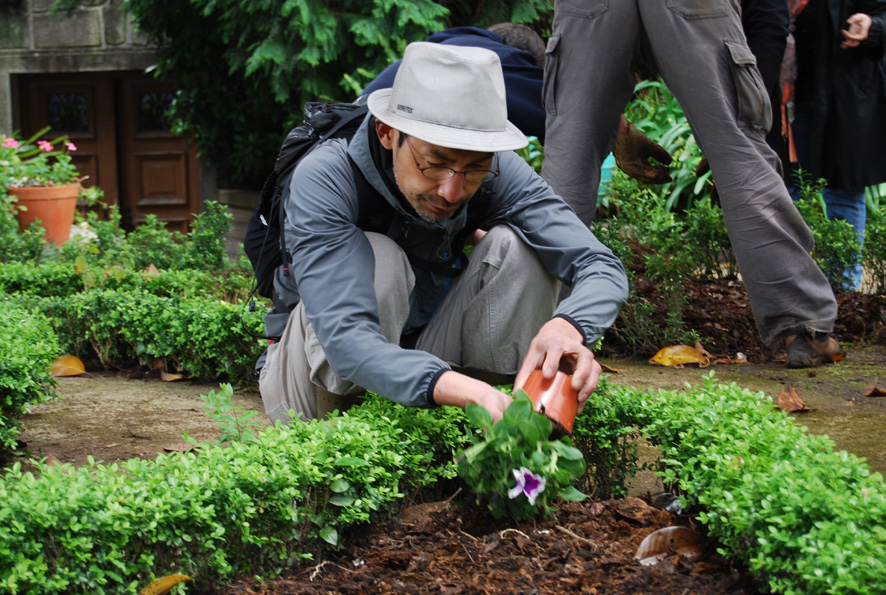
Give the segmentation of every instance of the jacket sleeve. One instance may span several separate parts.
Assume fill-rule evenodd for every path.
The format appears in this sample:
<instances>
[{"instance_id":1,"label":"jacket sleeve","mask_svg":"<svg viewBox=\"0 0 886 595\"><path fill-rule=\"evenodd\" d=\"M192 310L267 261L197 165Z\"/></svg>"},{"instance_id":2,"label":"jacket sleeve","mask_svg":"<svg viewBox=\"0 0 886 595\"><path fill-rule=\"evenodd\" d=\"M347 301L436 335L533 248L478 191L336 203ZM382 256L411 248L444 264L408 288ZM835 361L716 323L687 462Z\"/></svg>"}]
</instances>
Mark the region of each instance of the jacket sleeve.
<instances>
[{"instance_id":1,"label":"jacket sleeve","mask_svg":"<svg viewBox=\"0 0 886 595\"><path fill-rule=\"evenodd\" d=\"M592 346L615 321L620 309L628 298L628 281L623 265L610 249L603 245L579 219L575 213L527 163L513 152L500 153L500 167L502 171L493 188L500 213L497 218L507 223L536 251L550 273L571 287L571 295L558 305L555 315L571 321L582 332L586 346Z\"/></svg>"},{"instance_id":2,"label":"jacket sleeve","mask_svg":"<svg viewBox=\"0 0 886 595\"><path fill-rule=\"evenodd\" d=\"M305 310L333 371L344 379L406 406L434 406L431 389L441 373L450 368L442 360L426 352L403 349L385 339L381 332L377 300L374 289L374 254L365 233L357 227L358 204L352 170L348 164L345 142L332 141L321 146L306 157L292 175L291 198L286 207L285 231L287 247L293 258L293 269Z\"/></svg>"}]
</instances>

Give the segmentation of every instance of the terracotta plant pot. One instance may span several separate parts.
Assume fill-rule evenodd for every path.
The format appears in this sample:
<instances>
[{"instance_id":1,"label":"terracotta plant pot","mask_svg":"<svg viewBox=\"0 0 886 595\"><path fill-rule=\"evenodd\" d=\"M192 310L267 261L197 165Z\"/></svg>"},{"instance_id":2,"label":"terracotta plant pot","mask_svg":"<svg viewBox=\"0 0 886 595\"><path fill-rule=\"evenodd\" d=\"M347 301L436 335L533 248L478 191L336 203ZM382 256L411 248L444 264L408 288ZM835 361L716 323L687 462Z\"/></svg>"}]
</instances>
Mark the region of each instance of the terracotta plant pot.
<instances>
[{"instance_id":1,"label":"terracotta plant pot","mask_svg":"<svg viewBox=\"0 0 886 595\"><path fill-rule=\"evenodd\" d=\"M535 411L544 414L554 422L554 429L550 438L554 439L567 434L571 434L578 406L578 391L571 387L572 378L568 374L558 371L552 379L545 380L539 368L531 373L523 389L533 402Z\"/></svg>"},{"instance_id":2,"label":"terracotta plant pot","mask_svg":"<svg viewBox=\"0 0 886 595\"><path fill-rule=\"evenodd\" d=\"M60 246L70 239L78 195L80 188L79 183L61 186L41 187L9 188L9 193L17 197L19 206L26 206L27 210L17 212L20 229L24 230L38 218L46 231L46 240Z\"/></svg>"}]
</instances>

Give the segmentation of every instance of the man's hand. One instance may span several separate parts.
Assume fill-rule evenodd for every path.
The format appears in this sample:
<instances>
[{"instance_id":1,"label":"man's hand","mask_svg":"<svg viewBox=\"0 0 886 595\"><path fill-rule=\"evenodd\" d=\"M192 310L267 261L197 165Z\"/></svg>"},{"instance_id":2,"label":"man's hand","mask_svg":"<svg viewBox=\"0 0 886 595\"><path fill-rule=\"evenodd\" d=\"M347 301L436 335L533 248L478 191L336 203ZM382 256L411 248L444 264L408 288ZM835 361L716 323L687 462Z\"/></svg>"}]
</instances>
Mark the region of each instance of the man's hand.
<instances>
[{"instance_id":1,"label":"man's hand","mask_svg":"<svg viewBox=\"0 0 886 595\"><path fill-rule=\"evenodd\" d=\"M841 45L843 49L857 47L868 38L872 22L871 17L866 14L860 13L855 13L846 20L849 26L848 30L841 30L844 40Z\"/></svg>"},{"instance_id":2,"label":"man's hand","mask_svg":"<svg viewBox=\"0 0 886 595\"><path fill-rule=\"evenodd\" d=\"M515 379L514 390L522 389L532 370L541 368L545 379L552 379L558 369L572 375L572 387L578 391L579 413L582 411L589 395L596 389L602 369L592 353L583 343L581 333L567 320L558 317L550 320L542 327L530 344L529 350Z\"/></svg>"},{"instance_id":3,"label":"man's hand","mask_svg":"<svg viewBox=\"0 0 886 595\"><path fill-rule=\"evenodd\" d=\"M505 411L512 401L508 395L484 382L454 371L447 371L442 374L435 385L433 398L437 404L455 406L466 408L467 404L472 402L482 406L490 413L493 423L501 419Z\"/></svg>"},{"instance_id":4,"label":"man's hand","mask_svg":"<svg viewBox=\"0 0 886 595\"><path fill-rule=\"evenodd\" d=\"M668 152L647 137L632 124L628 122L622 117L615 147L613 151L617 165L623 172L640 181L649 184L662 184L671 181L671 176L667 166L672 162L672 158ZM653 165L648 161L652 158L664 165Z\"/></svg>"}]
</instances>

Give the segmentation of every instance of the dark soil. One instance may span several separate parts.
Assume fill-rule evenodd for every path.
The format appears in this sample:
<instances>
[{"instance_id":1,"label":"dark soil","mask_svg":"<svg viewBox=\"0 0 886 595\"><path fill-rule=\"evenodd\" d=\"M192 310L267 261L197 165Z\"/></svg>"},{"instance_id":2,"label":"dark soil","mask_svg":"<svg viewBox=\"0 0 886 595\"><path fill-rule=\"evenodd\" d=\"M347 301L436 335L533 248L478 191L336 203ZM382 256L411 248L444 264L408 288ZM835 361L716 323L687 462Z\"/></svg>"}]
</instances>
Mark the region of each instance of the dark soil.
<instances>
[{"instance_id":1,"label":"dark soil","mask_svg":"<svg viewBox=\"0 0 886 595\"><path fill-rule=\"evenodd\" d=\"M682 311L682 320L686 329L692 329L700 335L702 346L716 358L732 358L740 352L745 354L749 362L756 364L784 362L784 351L773 352L766 348L760 339L744 285L736 278L718 279L689 279L684 282L685 304ZM845 292L837 294L838 317L835 323L834 336L839 342L852 344L875 343L886 344L886 295ZM655 352L633 353L620 337L620 320L607 334L603 344L603 356L608 357L651 357ZM667 325L662 297L655 286L642 276L635 281L635 290L639 297L656 305L655 318L656 326Z\"/></svg>"},{"instance_id":2,"label":"dark soil","mask_svg":"<svg viewBox=\"0 0 886 595\"><path fill-rule=\"evenodd\" d=\"M729 562L716 553L716 543L702 541L693 560L671 550L654 566L643 565L634 558L643 539L658 529L678 525L691 526L691 520L650 506L645 499L629 498L617 501L566 503L558 510L556 518L524 522L497 522L472 503L408 516L409 523L397 519L361 528L345 538L346 548L321 562L266 582L247 579L217 593L227 595L284 594L334 594L415 593L467 594L509 593L520 594L597 593L613 594L756 593L754 587Z\"/></svg>"}]
</instances>

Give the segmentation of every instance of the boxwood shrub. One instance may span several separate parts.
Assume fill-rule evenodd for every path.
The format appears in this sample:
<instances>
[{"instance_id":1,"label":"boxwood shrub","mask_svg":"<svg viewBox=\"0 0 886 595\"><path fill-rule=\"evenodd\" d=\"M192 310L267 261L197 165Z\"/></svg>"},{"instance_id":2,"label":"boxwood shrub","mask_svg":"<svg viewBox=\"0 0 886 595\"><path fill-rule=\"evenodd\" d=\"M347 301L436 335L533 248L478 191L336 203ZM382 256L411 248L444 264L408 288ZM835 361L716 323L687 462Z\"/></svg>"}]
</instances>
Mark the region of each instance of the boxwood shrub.
<instances>
[{"instance_id":1,"label":"boxwood shrub","mask_svg":"<svg viewBox=\"0 0 886 595\"><path fill-rule=\"evenodd\" d=\"M23 471L17 462L0 481L0 593L130 593L157 577L179 572L193 577L198 591L229 581L237 573L273 575L294 564L316 558L324 548L340 544L343 530L391 511L409 493L454 473L451 452L464 441L461 412L450 409L427 411L402 408L375 396L368 404L327 420L269 428L247 441L200 449L198 453L178 453L151 461L132 459L121 465L102 465L91 460L85 467L39 465L36 474Z\"/></svg>"},{"instance_id":2,"label":"boxwood shrub","mask_svg":"<svg viewBox=\"0 0 886 595\"><path fill-rule=\"evenodd\" d=\"M53 396L54 381L50 374L50 365L58 353L58 344L47 319L43 316L18 307L6 300L0 300L0 397L0 461L4 458L3 454L16 446L15 438L19 430L19 420L30 404L46 401Z\"/></svg>"},{"instance_id":3,"label":"boxwood shrub","mask_svg":"<svg viewBox=\"0 0 886 595\"><path fill-rule=\"evenodd\" d=\"M879 473L874 473L856 456L836 449L828 437L812 435L775 407L768 396L732 385L715 384L712 374L701 388L687 391L664 391L644 396L635 393L635 401L646 410L648 421L645 430L662 451L663 480L679 487L686 505L698 507L700 519L724 546L723 553L738 557L767 588L776 593L886 593L886 525L886 487Z\"/></svg>"}]
</instances>

